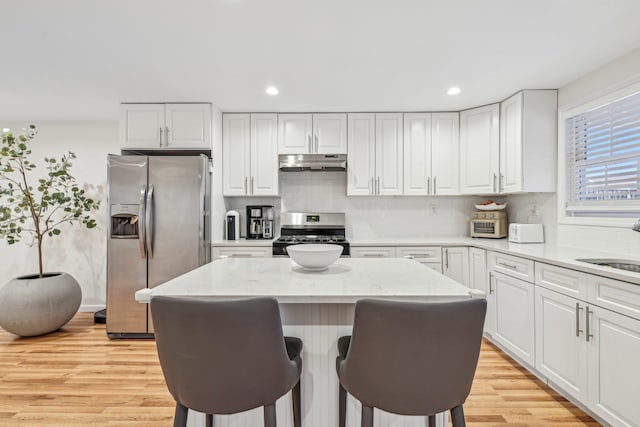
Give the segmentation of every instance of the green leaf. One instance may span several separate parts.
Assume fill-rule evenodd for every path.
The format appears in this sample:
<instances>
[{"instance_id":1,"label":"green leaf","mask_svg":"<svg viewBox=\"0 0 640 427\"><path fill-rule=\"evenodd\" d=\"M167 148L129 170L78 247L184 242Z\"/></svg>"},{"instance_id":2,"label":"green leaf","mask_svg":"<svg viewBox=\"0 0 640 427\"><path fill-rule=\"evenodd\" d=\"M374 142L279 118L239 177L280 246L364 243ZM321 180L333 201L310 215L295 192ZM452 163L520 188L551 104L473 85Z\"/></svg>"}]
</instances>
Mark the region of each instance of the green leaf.
<instances>
[{"instance_id":1,"label":"green leaf","mask_svg":"<svg viewBox=\"0 0 640 427\"><path fill-rule=\"evenodd\" d=\"M52 232L54 235L60 235L61 233L62 232L58 229L53 229Z\"/></svg>"}]
</instances>

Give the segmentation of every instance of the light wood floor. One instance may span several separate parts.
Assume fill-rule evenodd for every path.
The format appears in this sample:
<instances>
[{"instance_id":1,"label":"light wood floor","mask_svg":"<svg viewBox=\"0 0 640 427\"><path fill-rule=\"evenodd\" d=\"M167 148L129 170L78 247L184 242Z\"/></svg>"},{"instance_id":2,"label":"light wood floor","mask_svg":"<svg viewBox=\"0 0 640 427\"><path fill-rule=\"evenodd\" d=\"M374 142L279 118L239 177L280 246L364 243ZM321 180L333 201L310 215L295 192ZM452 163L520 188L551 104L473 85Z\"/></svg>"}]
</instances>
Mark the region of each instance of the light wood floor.
<instances>
[{"instance_id":1,"label":"light wood floor","mask_svg":"<svg viewBox=\"0 0 640 427\"><path fill-rule=\"evenodd\" d=\"M26 427L79 425L86 426L172 426L174 403L166 389L158 362L154 340L110 340L106 337L104 325L94 325L92 314L80 313L60 331L43 337L29 338L18 338L0 329L0 426L22 426ZM534 377L486 341L482 348L481 356L472 392L465 405L467 424L471 427L499 425L526 426L596 426L596 422Z\"/></svg>"}]
</instances>

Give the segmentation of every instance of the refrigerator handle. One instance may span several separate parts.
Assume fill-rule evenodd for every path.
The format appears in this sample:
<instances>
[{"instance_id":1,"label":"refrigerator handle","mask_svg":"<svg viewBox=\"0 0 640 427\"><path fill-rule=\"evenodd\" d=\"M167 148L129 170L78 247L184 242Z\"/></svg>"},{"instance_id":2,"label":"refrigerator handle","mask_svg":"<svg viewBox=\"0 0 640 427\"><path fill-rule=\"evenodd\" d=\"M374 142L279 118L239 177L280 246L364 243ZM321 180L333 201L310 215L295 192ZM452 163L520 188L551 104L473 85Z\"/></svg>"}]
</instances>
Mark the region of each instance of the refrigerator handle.
<instances>
[{"instance_id":1,"label":"refrigerator handle","mask_svg":"<svg viewBox=\"0 0 640 427\"><path fill-rule=\"evenodd\" d=\"M140 195L138 217L138 236L140 252L141 259L146 259L145 238L145 209L146 189L146 185L143 185L140 191Z\"/></svg>"},{"instance_id":2,"label":"refrigerator handle","mask_svg":"<svg viewBox=\"0 0 640 427\"><path fill-rule=\"evenodd\" d=\"M145 233L147 254L149 259L153 258L153 218L153 200L154 186L150 185L146 196L145 219Z\"/></svg>"}]
</instances>

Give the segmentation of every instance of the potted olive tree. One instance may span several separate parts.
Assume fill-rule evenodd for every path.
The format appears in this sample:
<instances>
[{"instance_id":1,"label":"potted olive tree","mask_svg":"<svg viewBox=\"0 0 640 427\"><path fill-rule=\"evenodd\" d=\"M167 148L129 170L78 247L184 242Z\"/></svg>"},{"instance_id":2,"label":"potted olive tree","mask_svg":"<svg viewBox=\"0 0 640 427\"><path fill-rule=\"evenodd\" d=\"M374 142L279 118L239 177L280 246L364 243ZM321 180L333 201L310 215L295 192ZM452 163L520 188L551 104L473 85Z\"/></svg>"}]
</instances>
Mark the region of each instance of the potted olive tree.
<instances>
[{"instance_id":1,"label":"potted olive tree","mask_svg":"<svg viewBox=\"0 0 640 427\"><path fill-rule=\"evenodd\" d=\"M41 176L36 179L32 176L37 165L30 160L31 151L30 146L37 133L36 127L32 125L17 136L8 131L3 131L0 153L0 236L10 245L30 237L30 243L37 246L38 256L38 273L15 278L0 287L0 326L8 331L21 336L34 336L53 332L68 322L76 313L80 305L82 296L80 286L70 274L59 272L45 272L43 268L43 241L61 234L63 224L78 223L92 229L97 225L91 214L99 208L99 203L88 197L69 173L75 154L70 152L58 158L50 157L44 159L45 166Z\"/></svg>"}]
</instances>

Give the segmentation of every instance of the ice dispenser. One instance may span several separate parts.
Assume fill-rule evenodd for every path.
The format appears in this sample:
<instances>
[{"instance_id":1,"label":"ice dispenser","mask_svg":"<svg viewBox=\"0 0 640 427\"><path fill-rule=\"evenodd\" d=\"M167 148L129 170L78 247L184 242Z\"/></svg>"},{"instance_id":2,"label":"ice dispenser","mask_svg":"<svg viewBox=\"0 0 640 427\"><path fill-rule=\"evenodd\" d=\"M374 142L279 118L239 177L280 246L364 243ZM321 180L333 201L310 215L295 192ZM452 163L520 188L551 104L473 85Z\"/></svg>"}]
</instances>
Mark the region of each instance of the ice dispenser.
<instances>
[{"instance_id":1,"label":"ice dispenser","mask_svg":"<svg viewBox=\"0 0 640 427\"><path fill-rule=\"evenodd\" d=\"M125 238L137 239L139 235L139 205L117 204L119 205L111 205L111 238Z\"/></svg>"}]
</instances>

